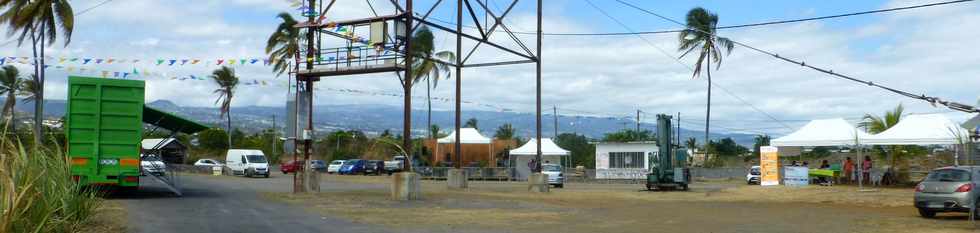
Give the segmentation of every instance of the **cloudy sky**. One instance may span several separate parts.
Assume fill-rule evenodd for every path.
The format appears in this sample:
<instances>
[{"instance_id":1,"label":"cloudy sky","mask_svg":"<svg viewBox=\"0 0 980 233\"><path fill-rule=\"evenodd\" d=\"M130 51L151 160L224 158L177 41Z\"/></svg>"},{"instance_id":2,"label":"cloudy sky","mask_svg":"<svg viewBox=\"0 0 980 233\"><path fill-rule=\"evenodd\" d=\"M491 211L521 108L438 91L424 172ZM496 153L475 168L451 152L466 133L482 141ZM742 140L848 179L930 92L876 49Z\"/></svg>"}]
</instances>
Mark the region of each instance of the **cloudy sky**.
<instances>
[{"instance_id":1,"label":"cloudy sky","mask_svg":"<svg viewBox=\"0 0 980 233\"><path fill-rule=\"evenodd\" d=\"M71 44L65 47L60 42L46 50L51 65L61 65L61 69L49 68L46 98L64 99L66 75L102 76L100 71L149 71L151 75L133 77L147 80L147 101L163 99L187 106L214 106L213 84L209 81L175 80L171 77L204 77L217 67L217 60L262 58L266 38L278 22L274 15L283 11L300 14L287 0L175 0L171 1L113 0L77 16ZM980 95L980 49L975 44L980 32L980 3L970 2L922 9L770 26L720 30L719 35L811 64L898 89L976 105ZM652 122L654 113L681 113L687 125L695 128L704 122L707 85L704 78L691 79L692 58L677 60L677 34L655 34L642 36L546 36L543 51L543 103L548 108L556 104L561 114L627 117L641 109ZM721 68L713 71L712 127L719 131L783 134L811 119L840 117L855 121L866 113L880 114L902 103L911 113L942 113L960 122L971 116L826 75L737 46L723 61ZM829 15L929 3L940 0L852 1L841 0L825 1L630 1L641 7L680 21L689 8L701 6L719 14L721 26ZM595 8L585 0L549 0L545 2L544 32L551 33L588 33L669 30L679 26L609 0L591 0ZM464 110L509 110L519 112L534 112L534 64L464 69L463 85ZM317 104L382 104L401 106L401 98L339 92L330 89L351 89L375 93L401 93L394 73L327 78L318 83ZM282 106L287 94L284 86L240 86L233 105ZM339 0L327 18L335 20L374 16L365 0ZM533 1L521 1L505 22L513 31L534 31ZM286 76L276 77L267 66L234 64L242 79L286 83ZM444 1L431 16L446 26L454 21L455 1ZM503 61L515 58L491 47L477 49L473 61ZM57 64L60 58L141 59L140 63L88 64L68 61ZM31 56L30 47L5 42L0 49L0 56L11 57ZM435 42L438 51L455 49L455 38L437 31ZM443 80L431 95L448 98L454 94L449 81ZM380 15L394 12L387 0L369 0ZM104 0L72 0L76 12L95 6ZM519 50L504 33L497 33L492 40ZM510 1L491 0L489 6L499 13ZM179 66L180 59L201 59L199 64ZM178 65L156 64L157 59L178 59ZM434 1L418 0L417 9L428 9ZM451 103L435 101L434 109L451 109ZM534 50L534 38L522 34L521 38ZM424 95L424 84L413 89L417 95ZM464 26L474 26L467 17ZM466 41L463 48L474 44ZM421 100L414 106L423 107Z\"/></svg>"}]
</instances>

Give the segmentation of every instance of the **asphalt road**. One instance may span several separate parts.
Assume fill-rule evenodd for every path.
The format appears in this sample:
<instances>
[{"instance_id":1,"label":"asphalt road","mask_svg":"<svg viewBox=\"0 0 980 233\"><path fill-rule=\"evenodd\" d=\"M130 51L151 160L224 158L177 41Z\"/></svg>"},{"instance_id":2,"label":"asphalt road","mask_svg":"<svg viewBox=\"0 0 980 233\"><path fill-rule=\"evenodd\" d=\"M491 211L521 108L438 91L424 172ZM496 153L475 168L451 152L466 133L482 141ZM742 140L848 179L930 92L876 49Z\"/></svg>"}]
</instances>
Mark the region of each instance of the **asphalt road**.
<instances>
[{"instance_id":1,"label":"asphalt road","mask_svg":"<svg viewBox=\"0 0 980 233\"><path fill-rule=\"evenodd\" d=\"M180 197L175 196L159 182L147 177L141 180L140 191L114 194L111 198L123 201L128 211L127 227L129 232L151 233L180 232L184 233L203 232L267 233L276 232L354 232L362 233L377 232L389 232L382 227L353 223L339 218L323 217L319 214L304 211L302 206L291 205L265 199L259 196L259 192L278 191L286 192L290 190L291 183L282 180L292 178L275 173L271 179L234 177L211 177L200 175L183 175L178 178L184 195ZM339 187L334 184L333 188L384 188L382 187Z\"/></svg>"}]
</instances>

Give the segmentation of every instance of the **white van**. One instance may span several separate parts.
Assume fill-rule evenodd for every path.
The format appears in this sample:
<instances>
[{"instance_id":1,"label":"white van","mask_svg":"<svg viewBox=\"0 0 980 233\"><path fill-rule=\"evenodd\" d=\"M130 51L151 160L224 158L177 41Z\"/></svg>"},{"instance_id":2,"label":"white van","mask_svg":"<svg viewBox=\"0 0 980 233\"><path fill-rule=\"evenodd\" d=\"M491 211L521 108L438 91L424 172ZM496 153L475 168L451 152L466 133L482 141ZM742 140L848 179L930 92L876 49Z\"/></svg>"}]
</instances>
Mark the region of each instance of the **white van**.
<instances>
[{"instance_id":1,"label":"white van","mask_svg":"<svg viewBox=\"0 0 980 233\"><path fill-rule=\"evenodd\" d=\"M248 177L259 176L263 176L267 179L270 175L268 161L262 150L240 149L229 149L226 156L226 165L231 171L232 175L243 175Z\"/></svg>"}]
</instances>

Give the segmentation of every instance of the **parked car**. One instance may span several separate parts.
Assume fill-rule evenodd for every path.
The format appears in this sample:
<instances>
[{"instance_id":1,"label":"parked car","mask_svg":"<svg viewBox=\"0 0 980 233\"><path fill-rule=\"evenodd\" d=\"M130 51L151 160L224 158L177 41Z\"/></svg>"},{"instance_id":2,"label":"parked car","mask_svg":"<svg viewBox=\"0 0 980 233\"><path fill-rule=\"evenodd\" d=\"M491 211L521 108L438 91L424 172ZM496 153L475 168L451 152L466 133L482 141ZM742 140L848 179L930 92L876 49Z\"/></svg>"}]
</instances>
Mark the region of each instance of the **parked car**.
<instances>
[{"instance_id":1,"label":"parked car","mask_svg":"<svg viewBox=\"0 0 980 233\"><path fill-rule=\"evenodd\" d=\"M294 173L298 171L303 169L302 165L304 161L300 160L294 161L290 160L280 165L280 170L283 174Z\"/></svg>"},{"instance_id":2,"label":"parked car","mask_svg":"<svg viewBox=\"0 0 980 233\"><path fill-rule=\"evenodd\" d=\"M392 160L383 162L385 172L389 175L393 174L394 173L401 172L403 169L403 165L407 157L403 156L394 156Z\"/></svg>"},{"instance_id":3,"label":"parked car","mask_svg":"<svg viewBox=\"0 0 980 233\"><path fill-rule=\"evenodd\" d=\"M166 174L166 166L164 162L160 160L157 156L149 155L145 155L140 158L141 171L141 175L151 174L159 176L162 176Z\"/></svg>"},{"instance_id":4,"label":"parked car","mask_svg":"<svg viewBox=\"0 0 980 233\"><path fill-rule=\"evenodd\" d=\"M217 160L213 159L200 159L194 163L194 166L207 167L219 167L224 166L224 164Z\"/></svg>"},{"instance_id":5,"label":"parked car","mask_svg":"<svg viewBox=\"0 0 980 233\"><path fill-rule=\"evenodd\" d=\"M267 159L261 150L245 149L230 149L227 151L226 158L227 166L233 175L243 175L247 177L260 176L269 177L270 173Z\"/></svg>"},{"instance_id":6,"label":"parked car","mask_svg":"<svg viewBox=\"0 0 980 233\"><path fill-rule=\"evenodd\" d=\"M346 160L334 160L328 165L327 169L327 173L329 174L338 173L340 169Z\"/></svg>"},{"instance_id":7,"label":"parked car","mask_svg":"<svg viewBox=\"0 0 980 233\"><path fill-rule=\"evenodd\" d=\"M347 160L344 165L340 168L339 174L346 175L351 175L361 173L365 172L364 171L364 166L366 162L366 160L354 159L350 160Z\"/></svg>"},{"instance_id":8,"label":"parked car","mask_svg":"<svg viewBox=\"0 0 980 233\"><path fill-rule=\"evenodd\" d=\"M377 175L381 175L384 170L385 170L384 165L384 161L378 160L368 160L365 165L364 168L364 175L374 174Z\"/></svg>"},{"instance_id":9,"label":"parked car","mask_svg":"<svg viewBox=\"0 0 980 233\"><path fill-rule=\"evenodd\" d=\"M322 172L326 172L327 168L327 164L324 161L320 160L311 160L312 164L311 163L311 168L315 171Z\"/></svg>"},{"instance_id":10,"label":"parked car","mask_svg":"<svg viewBox=\"0 0 980 233\"><path fill-rule=\"evenodd\" d=\"M761 180L761 175L760 166L752 166L749 171L749 172L746 176L746 180L747 184L751 185L754 184L760 184Z\"/></svg>"},{"instance_id":11,"label":"parked car","mask_svg":"<svg viewBox=\"0 0 980 233\"><path fill-rule=\"evenodd\" d=\"M972 176L980 171L980 166L958 166L956 167L945 167L932 170L923 181L918 184L915 189L914 200L914 204L922 217L929 218L933 218L938 212L964 212L969 213L972 208L978 204L978 195L980 195L975 184L976 182L980 182L980 176Z\"/></svg>"},{"instance_id":12,"label":"parked car","mask_svg":"<svg viewBox=\"0 0 980 233\"><path fill-rule=\"evenodd\" d=\"M564 178L562 169L562 165L552 164L541 164L541 173L548 175L548 184L553 186L557 188L563 188L564 184Z\"/></svg>"}]
</instances>

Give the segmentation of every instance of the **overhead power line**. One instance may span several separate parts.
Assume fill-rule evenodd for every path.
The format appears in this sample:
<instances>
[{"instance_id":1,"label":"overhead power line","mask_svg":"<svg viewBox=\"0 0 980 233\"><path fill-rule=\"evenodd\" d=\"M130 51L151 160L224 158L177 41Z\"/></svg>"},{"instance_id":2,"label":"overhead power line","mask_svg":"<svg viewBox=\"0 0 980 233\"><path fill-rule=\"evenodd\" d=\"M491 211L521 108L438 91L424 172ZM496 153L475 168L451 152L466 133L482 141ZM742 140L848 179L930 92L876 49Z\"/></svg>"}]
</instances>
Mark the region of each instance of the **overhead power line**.
<instances>
[{"instance_id":1,"label":"overhead power line","mask_svg":"<svg viewBox=\"0 0 980 233\"><path fill-rule=\"evenodd\" d=\"M74 15L74 16L78 16L86 13L107 3L113 1L111 0L105 0L101 2L88 8L82 10L75 14Z\"/></svg>"},{"instance_id":2,"label":"overhead power line","mask_svg":"<svg viewBox=\"0 0 980 233\"><path fill-rule=\"evenodd\" d=\"M839 78L864 84L870 86L886 90L903 96L928 102L933 105L942 105L954 110L970 113L980 113L980 109L977 109L976 107L950 101L945 101L938 97L927 96L923 94L915 94L899 90L871 82L851 77L850 76L834 72L834 70L817 67L807 64L803 61L799 61L784 57L772 52L760 49L738 41L730 39L733 43L757 52L772 56L780 60L805 67ZM686 26L682 22L672 19L624 1L625 0L615 0L619 3L676 24ZM714 33L708 32L694 28L690 29L717 37ZM972 0L959 0L951 3L960 2L974 1Z\"/></svg>"},{"instance_id":3,"label":"overhead power line","mask_svg":"<svg viewBox=\"0 0 980 233\"><path fill-rule=\"evenodd\" d=\"M783 24L822 20L863 15L900 11L929 7L946 5L969 2L976 0L956 0L954 1L949 1L892 8L855 12L840 14L815 17L761 22L745 24L724 26L717 27L717 29L729 29L753 27L765 26ZM656 34L661 34L678 33L685 29L670 29L668 30L642 31L614 32L580 33L542 33L542 35L549 36L618 36L633 35ZM515 31L514 34L523 34L536 35L536 32ZM434 21L448 23L446 21L434 18L430 18Z\"/></svg>"}]
</instances>

